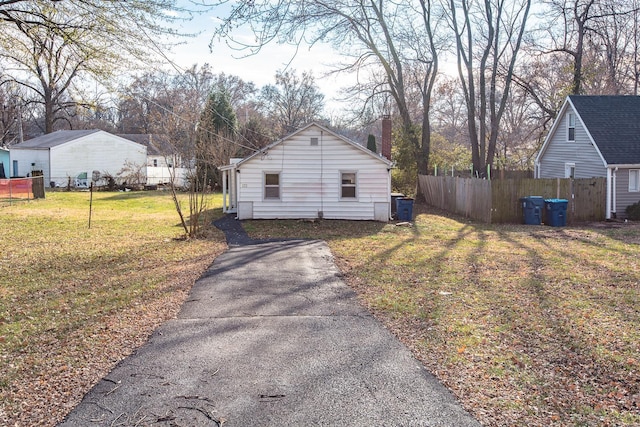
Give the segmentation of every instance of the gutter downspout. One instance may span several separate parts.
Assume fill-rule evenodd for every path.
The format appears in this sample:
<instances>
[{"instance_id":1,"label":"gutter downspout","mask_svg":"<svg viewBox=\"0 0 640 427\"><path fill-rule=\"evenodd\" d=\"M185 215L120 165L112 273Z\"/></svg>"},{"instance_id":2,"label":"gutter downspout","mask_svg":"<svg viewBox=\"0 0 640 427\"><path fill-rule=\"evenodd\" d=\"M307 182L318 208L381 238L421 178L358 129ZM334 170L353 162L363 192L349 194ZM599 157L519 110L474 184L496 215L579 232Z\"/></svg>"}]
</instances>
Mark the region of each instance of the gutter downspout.
<instances>
[{"instance_id":1,"label":"gutter downspout","mask_svg":"<svg viewBox=\"0 0 640 427\"><path fill-rule=\"evenodd\" d=\"M612 184L611 186L612 176L612 170L611 168L607 168L607 172L606 191L606 206L605 219L610 221L611 217L611 196L612 198L611 192Z\"/></svg>"},{"instance_id":2,"label":"gutter downspout","mask_svg":"<svg viewBox=\"0 0 640 427\"><path fill-rule=\"evenodd\" d=\"M616 207L617 203L616 190L616 184L618 167L617 167L613 170L612 185L612 215L614 219L617 218L617 212Z\"/></svg>"}]
</instances>

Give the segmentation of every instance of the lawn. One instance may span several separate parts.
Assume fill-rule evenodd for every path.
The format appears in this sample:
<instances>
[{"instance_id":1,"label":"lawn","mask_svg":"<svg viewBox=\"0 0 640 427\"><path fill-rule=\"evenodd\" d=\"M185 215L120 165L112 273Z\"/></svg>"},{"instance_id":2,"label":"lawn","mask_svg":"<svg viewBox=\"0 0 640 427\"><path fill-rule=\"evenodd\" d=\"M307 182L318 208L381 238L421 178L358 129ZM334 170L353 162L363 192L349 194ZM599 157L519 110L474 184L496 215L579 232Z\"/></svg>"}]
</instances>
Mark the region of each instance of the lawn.
<instances>
[{"instance_id":1,"label":"lawn","mask_svg":"<svg viewBox=\"0 0 640 427\"><path fill-rule=\"evenodd\" d=\"M146 340L151 332L163 321L175 315L192 284L226 246L223 234L212 230L208 238L185 241L171 197L163 192L93 193L91 225L89 229L89 192L50 192L45 199L20 202L0 208L0 228L2 232L2 249L0 253L0 425L54 425L75 405L96 381L110 371L114 365ZM220 214L221 196L214 196L209 202L209 218Z\"/></svg>"},{"instance_id":2,"label":"lawn","mask_svg":"<svg viewBox=\"0 0 640 427\"><path fill-rule=\"evenodd\" d=\"M347 282L359 293L361 300L450 389L477 419L487 426L640 426L640 277L639 262L640 225L631 223L602 223L579 227L552 228L543 226L477 224L416 205L416 222L410 226L365 222L333 221L244 221L245 229L255 238L296 237L326 239ZM3 249L0 253L0 425L55 425L82 397L85 392L120 360L145 341L153 329L176 314L193 282L226 246L222 234L210 229L208 239L184 240L170 196L161 192L94 193L92 223L88 229L89 193L52 192L46 198L0 208ZM209 219L220 215L220 195L210 201Z\"/></svg>"},{"instance_id":3,"label":"lawn","mask_svg":"<svg viewBox=\"0 0 640 427\"><path fill-rule=\"evenodd\" d=\"M518 225L483 225L416 206L416 221L409 227L363 222L324 221L313 223L297 221L248 221L244 226L254 238L283 237L326 238L347 281L359 294L363 303L414 352L415 356L452 391L469 411L483 424L489 426L640 426L640 225L629 223L603 223L561 228Z\"/></svg>"}]
</instances>

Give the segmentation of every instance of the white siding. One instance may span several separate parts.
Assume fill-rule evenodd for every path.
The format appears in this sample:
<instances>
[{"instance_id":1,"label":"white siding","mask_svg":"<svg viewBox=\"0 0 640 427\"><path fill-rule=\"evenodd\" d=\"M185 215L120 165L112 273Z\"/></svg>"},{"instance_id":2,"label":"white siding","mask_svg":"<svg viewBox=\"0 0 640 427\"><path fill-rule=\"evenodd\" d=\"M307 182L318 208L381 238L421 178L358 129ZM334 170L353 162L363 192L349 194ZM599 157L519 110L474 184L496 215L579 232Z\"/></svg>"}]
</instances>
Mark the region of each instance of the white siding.
<instances>
[{"instance_id":1,"label":"white siding","mask_svg":"<svg viewBox=\"0 0 640 427\"><path fill-rule=\"evenodd\" d=\"M239 201L253 203L252 216L256 219L276 219L317 218L321 214L324 219L338 219L371 220L375 219L375 203L390 203L390 182L386 164L378 159L315 126L311 127L283 141L264 154L256 156L240 166L238 177ZM353 199L341 199L341 172L357 172L357 197ZM280 173L280 199L264 199L264 173ZM311 137L319 138L319 145L311 146Z\"/></svg>"},{"instance_id":2,"label":"white siding","mask_svg":"<svg viewBox=\"0 0 640 427\"><path fill-rule=\"evenodd\" d=\"M10 149L10 169L11 167L10 175L11 177L16 176L13 166L14 161L18 161L18 171L17 175L24 176L31 173L32 170L42 170L45 178L45 185L48 185L50 180L49 157L49 150L34 150Z\"/></svg>"},{"instance_id":3,"label":"white siding","mask_svg":"<svg viewBox=\"0 0 640 427\"><path fill-rule=\"evenodd\" d=\"M123 138L104 132L97 132L55 147L51 148L51 181L66 181L67 177L74 177L83 172L88 172L89 176L95 169L103 174L108 173L116 177L127 162L140 166L146 166L146 147Z\"/></svg>"},{"instance_id":4,"label":"white siding","mask_svg":"<svg viewBox=\"0 0 640 427\"><path fill-rule=\"evenodd\" d=\"M540 178L565 178L565 163L575 163L575 178L586 178L606 176L606 168L597 150L592 144L590 139L583 125L576 115L576 124L575 141L567 141L567 129L568 113L573 111L570 104L565 112L559 119L560 120L549 140L544 153L540 159Z\"/></svg>"}]
</instances>

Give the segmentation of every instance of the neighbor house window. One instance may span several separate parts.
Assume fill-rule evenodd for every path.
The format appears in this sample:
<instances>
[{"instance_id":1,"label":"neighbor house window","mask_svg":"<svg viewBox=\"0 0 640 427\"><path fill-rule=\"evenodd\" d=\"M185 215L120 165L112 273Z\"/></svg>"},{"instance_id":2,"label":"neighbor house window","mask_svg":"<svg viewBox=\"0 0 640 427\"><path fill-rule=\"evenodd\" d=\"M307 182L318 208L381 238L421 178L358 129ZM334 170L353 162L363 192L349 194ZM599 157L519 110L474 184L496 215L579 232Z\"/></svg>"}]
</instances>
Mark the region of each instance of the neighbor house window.
<instances>
[{"instance_id":1,"label":"neighbor house window","mask_svg":"<svg viewBox=\"0 0 640 427\"><path fill-rule=\"evenodd\" d=\"M631 169L633 170L629 170L629 192L639 192L640 190L640 169Z\"/></svg>"},{"instance_id":2,"label":"neighbor house window","mask_svg":"<svg viewBox=\"0 0 640 427\"><path fill-rule=\"evenodd\" d=\"M356 198L356 172L342 172L341 175L341 198Z\"/></svg>"},{"instance_id":3,"label":"neighbor house window","mask_svg":"<svg viewBox=\"0 0 640 427\"><path fill-rule=\"evenodd\" d=\"M264 189L264 199L280 199L280 173L266 173L264 181L265 182Z\"/></svg>"},{"instance_id":4,"label":"neighbor house window","mask_svg":"<svg viewBox=\"0 0 640 427\"><path fill-rule=\"evenodd\" d=\"M565 178L568 178L575 179L575 167L576 169L575 163L565 163Z\"/></svg>"},{"instance_id":5,"label":"neighbor house window","mask_svg":"<svg viewBox=\"0 0 640 427\"><path fill-rule=\"evenodd\" d=\"M153 166L156 167L158 166L158 161L157 159L153 159Z\"/></svg>"},{"instance_id":6,"label":"neighbor house window","mask_svg":"<svg viewBox=\"0 0 640 427\"><path fill-rule=\"evenodd\" d=\"M567 131L568 129L567 135L568 141L575 141L575 116L572 112L568 114L568 118Z\"/></svg>"}]
</instances>

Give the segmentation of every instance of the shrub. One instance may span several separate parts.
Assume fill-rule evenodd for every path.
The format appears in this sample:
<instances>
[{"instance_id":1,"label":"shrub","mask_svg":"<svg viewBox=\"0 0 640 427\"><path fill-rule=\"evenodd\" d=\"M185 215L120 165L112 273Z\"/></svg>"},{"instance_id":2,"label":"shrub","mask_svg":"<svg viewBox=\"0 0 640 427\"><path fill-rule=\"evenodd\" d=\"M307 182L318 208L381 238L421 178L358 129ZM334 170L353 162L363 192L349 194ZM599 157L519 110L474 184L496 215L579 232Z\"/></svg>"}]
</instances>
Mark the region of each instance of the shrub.
<instances>
[{"instance_id":1,"label":"shrub","mask_svg":"<svg viewBox=\"0 0 640 427\"><path fill-rule=\"evenodd\" d=\"M640 202L637 202L633 204L626 207L625 211L628 219L633 220L640 220Z\"/></svg>"}]
</instances>

